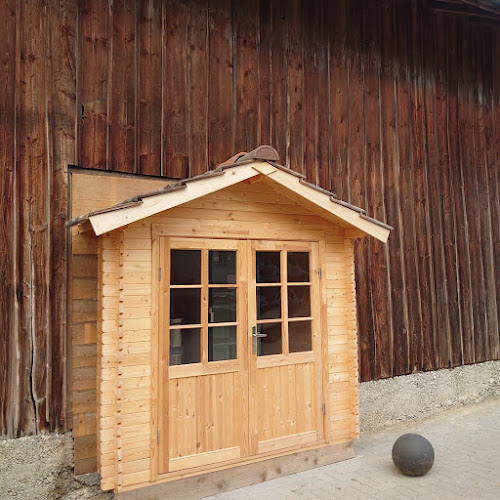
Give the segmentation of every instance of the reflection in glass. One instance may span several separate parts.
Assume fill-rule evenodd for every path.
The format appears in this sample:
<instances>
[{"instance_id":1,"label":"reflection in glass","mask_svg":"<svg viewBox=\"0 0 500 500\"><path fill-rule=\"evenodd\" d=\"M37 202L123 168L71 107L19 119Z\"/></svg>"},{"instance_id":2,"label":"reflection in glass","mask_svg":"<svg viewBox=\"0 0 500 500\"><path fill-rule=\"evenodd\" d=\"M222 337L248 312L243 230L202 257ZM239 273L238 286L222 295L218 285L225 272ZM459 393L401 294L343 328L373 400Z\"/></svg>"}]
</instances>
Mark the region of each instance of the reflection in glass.
<instances>
[{"instance_id":1,"label":"reflection in glass","mask_svg":"<svg viewBox=\"0 0 500 500\"><path fill-rule=\"evenodd\" d=\"M295 322L291 322L288 324L289 342L289 353L296 352L308 351L312 350L311 323L310 321L297 321Z\"/></svg>"},{"instance_id":2,"label":"reflection in glass","mask_svg":"<svg viewBox=\"0 0 500 500\"><path fill-rule=\"evenodd\" d=\"M170 325L181 324L200 324L200 309L201 311L200 299L201 291L198 287L193 289L170 289Z\"/></svg>"},{"instance_id":3,"label":"reflection in glass","mask_svg":"<svg viewBox=\"0 0 500 500\"><path fill-rule=\"evenodd\" d=\"M287 252L287 282L309 282L309 252Z\"/></svg>"},{"instance_id":4,"label":"reflection in glass","mask_svg":"<svg viewBox=\"0 0 500 500\"><path fill-rule=\"evenodd\" d=\"M257 331L261 334L268 335L265 337L257 337L257 355L261 356L277 354L282 354L282 342L281 323L269 323L267 324L263 324L257 325Z\"/></svg>"},{"instance_id":5,"label":"reflection in glass","mask_svg":"<svg viewBox=\"0 0 500 500\"><path fill-rule=\"evenodd\" d=\"M278 283L281 281L280 276L280 251L274 251L272 252L256 251L256 279L257 283Z\"/></svg>"},{"instance_id":6,"label":"reflection in glass","mask_svg":"<svg viewBox=\"0 0 500 500\"><path fill-rule=\"evenodd\" d=\"M171 249L171 271L170 283L173 285L182 285L201 284L201 250L177 250Z\"/></svg>"},{"instance_id":7,"label":"reflection in glass","mask_svg":"<svg viewBox=\"0 0 500 500\"><path fill-rule=\"evenodd\" d=\"M236 284L236 251L227 251L209 250L209 284Z\"/></svg>"},{"instance_id":8,"label":"reflection in glass","mask_svg":"<svg viewBox=\"0 0 500 500\"><path fill-rule=\"evenodd\" d=\"M281 317L281 286L273 286L271 287L257 287L257 319L275 319Z\"/></svg>"},{"instance_id":9,"label":"reflection in glass","mask_svg":"<svg viewBox=\"0 0 500 500\"><path fill-rule=\"evenodd\" d=\"M311 288L308 285L304 286L288 286L288 318L302 317L306 317L310 316L310 295L309 288Z\"/></svg>"},{"instance_id":10,"label":"reflection in glass","mask_svg":"<svg viewBox=\"0 0 500 500\"><path fill-rule=\"evenodd\" d=\"M208 332L208 361L218 361L223 360L236 359L237 355L236 346L236 326L226 326L222 327L209 327Z\"/></svg>"},{"instance_id":11,"label":"reflection in glass","mask_svg":"<svg viewBox=\"0 0 500 500\"><path fill-rule=\"evenodd\" d=\"M236 288L213 288L209 290L209 323L228 322L232 322L236 321Z\"/></svg>"},{"instance_id":12,"label":"reflection in glass","mask_svg":"<svg viewBox=\"0 0 500 500\"><path fill-rule=\"evenodd\" d=\"M195 363L200 362L200 328L195 328L191 329L186 329L170 330L170 365L177 365Z\"/></svg>"}]
</instances>

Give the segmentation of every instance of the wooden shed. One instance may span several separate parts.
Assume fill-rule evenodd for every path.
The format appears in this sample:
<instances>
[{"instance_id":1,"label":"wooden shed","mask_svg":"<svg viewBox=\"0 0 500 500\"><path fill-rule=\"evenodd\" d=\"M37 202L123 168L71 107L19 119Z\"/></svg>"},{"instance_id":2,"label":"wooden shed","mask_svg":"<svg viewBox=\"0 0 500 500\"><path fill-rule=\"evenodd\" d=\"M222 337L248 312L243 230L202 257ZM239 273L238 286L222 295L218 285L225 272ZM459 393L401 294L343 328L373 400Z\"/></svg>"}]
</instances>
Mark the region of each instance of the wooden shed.
<instances>
[{"instance_id":1,"label":"wooden shed","mask_svg":"<svg viewBox=\"0 0 500 500\"><path fill-rule=\"evenodd\" d=\"M369 235L386 242L391 228L365 215L364 211L337 199L334 194L310 184L301 175L276 163L271 148L263 147L258 154L247 155L200 176L172 183L149 194L137 196L117 205L76 218L70 223L98 237L98 417L98 466L104 490L113 489L118 492L149 485L155 492L206 486L208 492L224 490L352 457L352 440L358 436L358 397L357 338L353 238Z\"/></svg>"}]
</instances>

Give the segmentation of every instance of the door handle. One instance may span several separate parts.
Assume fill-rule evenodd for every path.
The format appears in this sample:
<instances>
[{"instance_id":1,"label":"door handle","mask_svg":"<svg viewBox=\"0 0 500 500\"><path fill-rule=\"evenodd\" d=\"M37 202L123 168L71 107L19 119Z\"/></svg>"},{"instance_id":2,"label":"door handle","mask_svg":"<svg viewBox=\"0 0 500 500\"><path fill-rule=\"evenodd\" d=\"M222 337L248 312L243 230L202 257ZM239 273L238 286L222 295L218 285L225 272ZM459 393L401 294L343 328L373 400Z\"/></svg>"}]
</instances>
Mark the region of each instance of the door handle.
<instances>
[{"instance_id":1,"label":"door handle","mask_svg":"<svg viewBox=\"0 0 500 500\"><path fill-rule=\"evenodd\" d=\"M257 351L257 338L262 338L267 337L267 334L258 332L257 330L257 326L253 326L252 329L252 350L255 355Z\"/></svg>"}]
</instances>

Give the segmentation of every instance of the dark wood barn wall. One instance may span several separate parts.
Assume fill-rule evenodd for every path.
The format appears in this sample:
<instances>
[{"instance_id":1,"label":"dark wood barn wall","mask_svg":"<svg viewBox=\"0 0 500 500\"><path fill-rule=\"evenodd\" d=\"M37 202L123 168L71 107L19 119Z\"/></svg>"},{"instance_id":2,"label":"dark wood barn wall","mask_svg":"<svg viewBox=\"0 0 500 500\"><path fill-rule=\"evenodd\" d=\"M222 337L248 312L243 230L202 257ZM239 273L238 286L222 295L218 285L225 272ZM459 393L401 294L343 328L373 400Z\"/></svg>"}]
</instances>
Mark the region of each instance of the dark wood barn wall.
<instances>
[{"instance_id":1,"label":"dark wood barn wall","mask_svg":"<svg viewBox=\"0 0 500 500\"><path fill-rule=\"evenodd\" d=\"M0 351L0 421L3 437L63 428L68 402L67 280L67 235L64 226L68 202L65 169L68 163L93 168L175 177L199 174L237 152L267 142L278 149L283 162L395 228L387 247L367 238L356 246L360 340L360 379L367 380L499 358L500 260L500 118L500 32L497 24L472 22L465 17L432 12L420 1L190 0L179 1L131 0L51 0L43 2L0 0L0 18L3 28L0 49L0 196L3 216L0 220L0 316L2 320Z\"/></svg>"}]
</instances>

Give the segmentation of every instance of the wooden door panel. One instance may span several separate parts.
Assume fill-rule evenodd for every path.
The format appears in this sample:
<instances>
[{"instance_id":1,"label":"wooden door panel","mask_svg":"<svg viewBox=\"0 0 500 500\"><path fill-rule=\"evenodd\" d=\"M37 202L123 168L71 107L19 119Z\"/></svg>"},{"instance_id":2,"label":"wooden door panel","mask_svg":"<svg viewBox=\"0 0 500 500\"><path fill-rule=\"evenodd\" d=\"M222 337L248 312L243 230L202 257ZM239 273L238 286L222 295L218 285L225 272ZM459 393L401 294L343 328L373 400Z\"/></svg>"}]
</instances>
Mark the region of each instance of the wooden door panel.
<instances>
[{"instance_id":1,"label":"wooden door panel","mask_svg":"<svg viewBox=\"0 0 500 500\"><path fill-rule=\"evenodd\" d=\"M267 448L265 442L276 440L281 438L307 434L311 441L317 440L316 430L317 424L317 400L315 386L315 367L313 362L296 364L259 369L257 375L257 398L260 402L259 407L259 419L256 420L259 439L258 452L262 452ZM282 444L294 442L290 439L286 441L284 439Z\"/></svg>"},{"instance_id":2,"label":"wooden door panel","mask_svg":"<svg viewBox=\"0 0 500 500\"><path fill-rule=\"evenodd\" d=\"M234 240L201 240L193 238L163 238L161 249L165 272L162 278L163 299L159 317L162 328L162 376L160 381L162 416L160 426L162 449L159 467L161 473L173 472L240 458L248 453L248 385L246 327L247 320L246 267L243 244ZM196 300L191 297L193 291L197 291Z\"/></svg>"},{"instance_id":3,"label":"wooden door panel","mask_svg":"<svg viewBox=\"0 0 500 500\"><path fill-rule=\"evenodd\" d=\"M318 247L316 243L259 241L252 243L252 260L250 283L249 326L257 335L252 351L250 396L251 442L252 453L261 454L320 442L323 437L321 345L318 267ZM264 287L280 287L281 306L275 309L281 313L271 319L259 318L258 310L259 292ZM264 327L271 321L281 324L281 349L275 349L274 343L265 354L259 347L259 342L268 332ZM308 258L300 257L304 262L309 262L309 269L300 276L295 269L290 272L288 265L290 252L309 253ZM261 273L260 281L257 272L257 252L273 252L268 258L261 259L261 263L273 260L273 277L269 279ZM309 298L305 298L307 307L290 309L290 290L300 289L309 288ZM291 341L292 327L300 324L311 325L302 332L310 331L311 338L306 342L297 344L297 336ZM279 278L276 271L278 264L276 252L280 254L279 264L281 269ZM268 263L266 270L272 269ZM294 276L289 281L288 276Z\"/></svg>"},{"instance_id":4,"label":"wooden door panel","mask_svg":"<svg viewBox=\"0 0 500 500\"><path fill-rule=\"evenodd\" d=\"M205 458L208 463L241 457L242 443L244 436L243 430L240 424L243 417L241 396L239 398L239 390L242 385L242 375L238 372L232 372L212 375L171 379L169 386L169 405L170 409L169 422L169 470L172 471L204 464ZM191 460L186 459L191 456Z\"/></svg>"}]
</instances>

